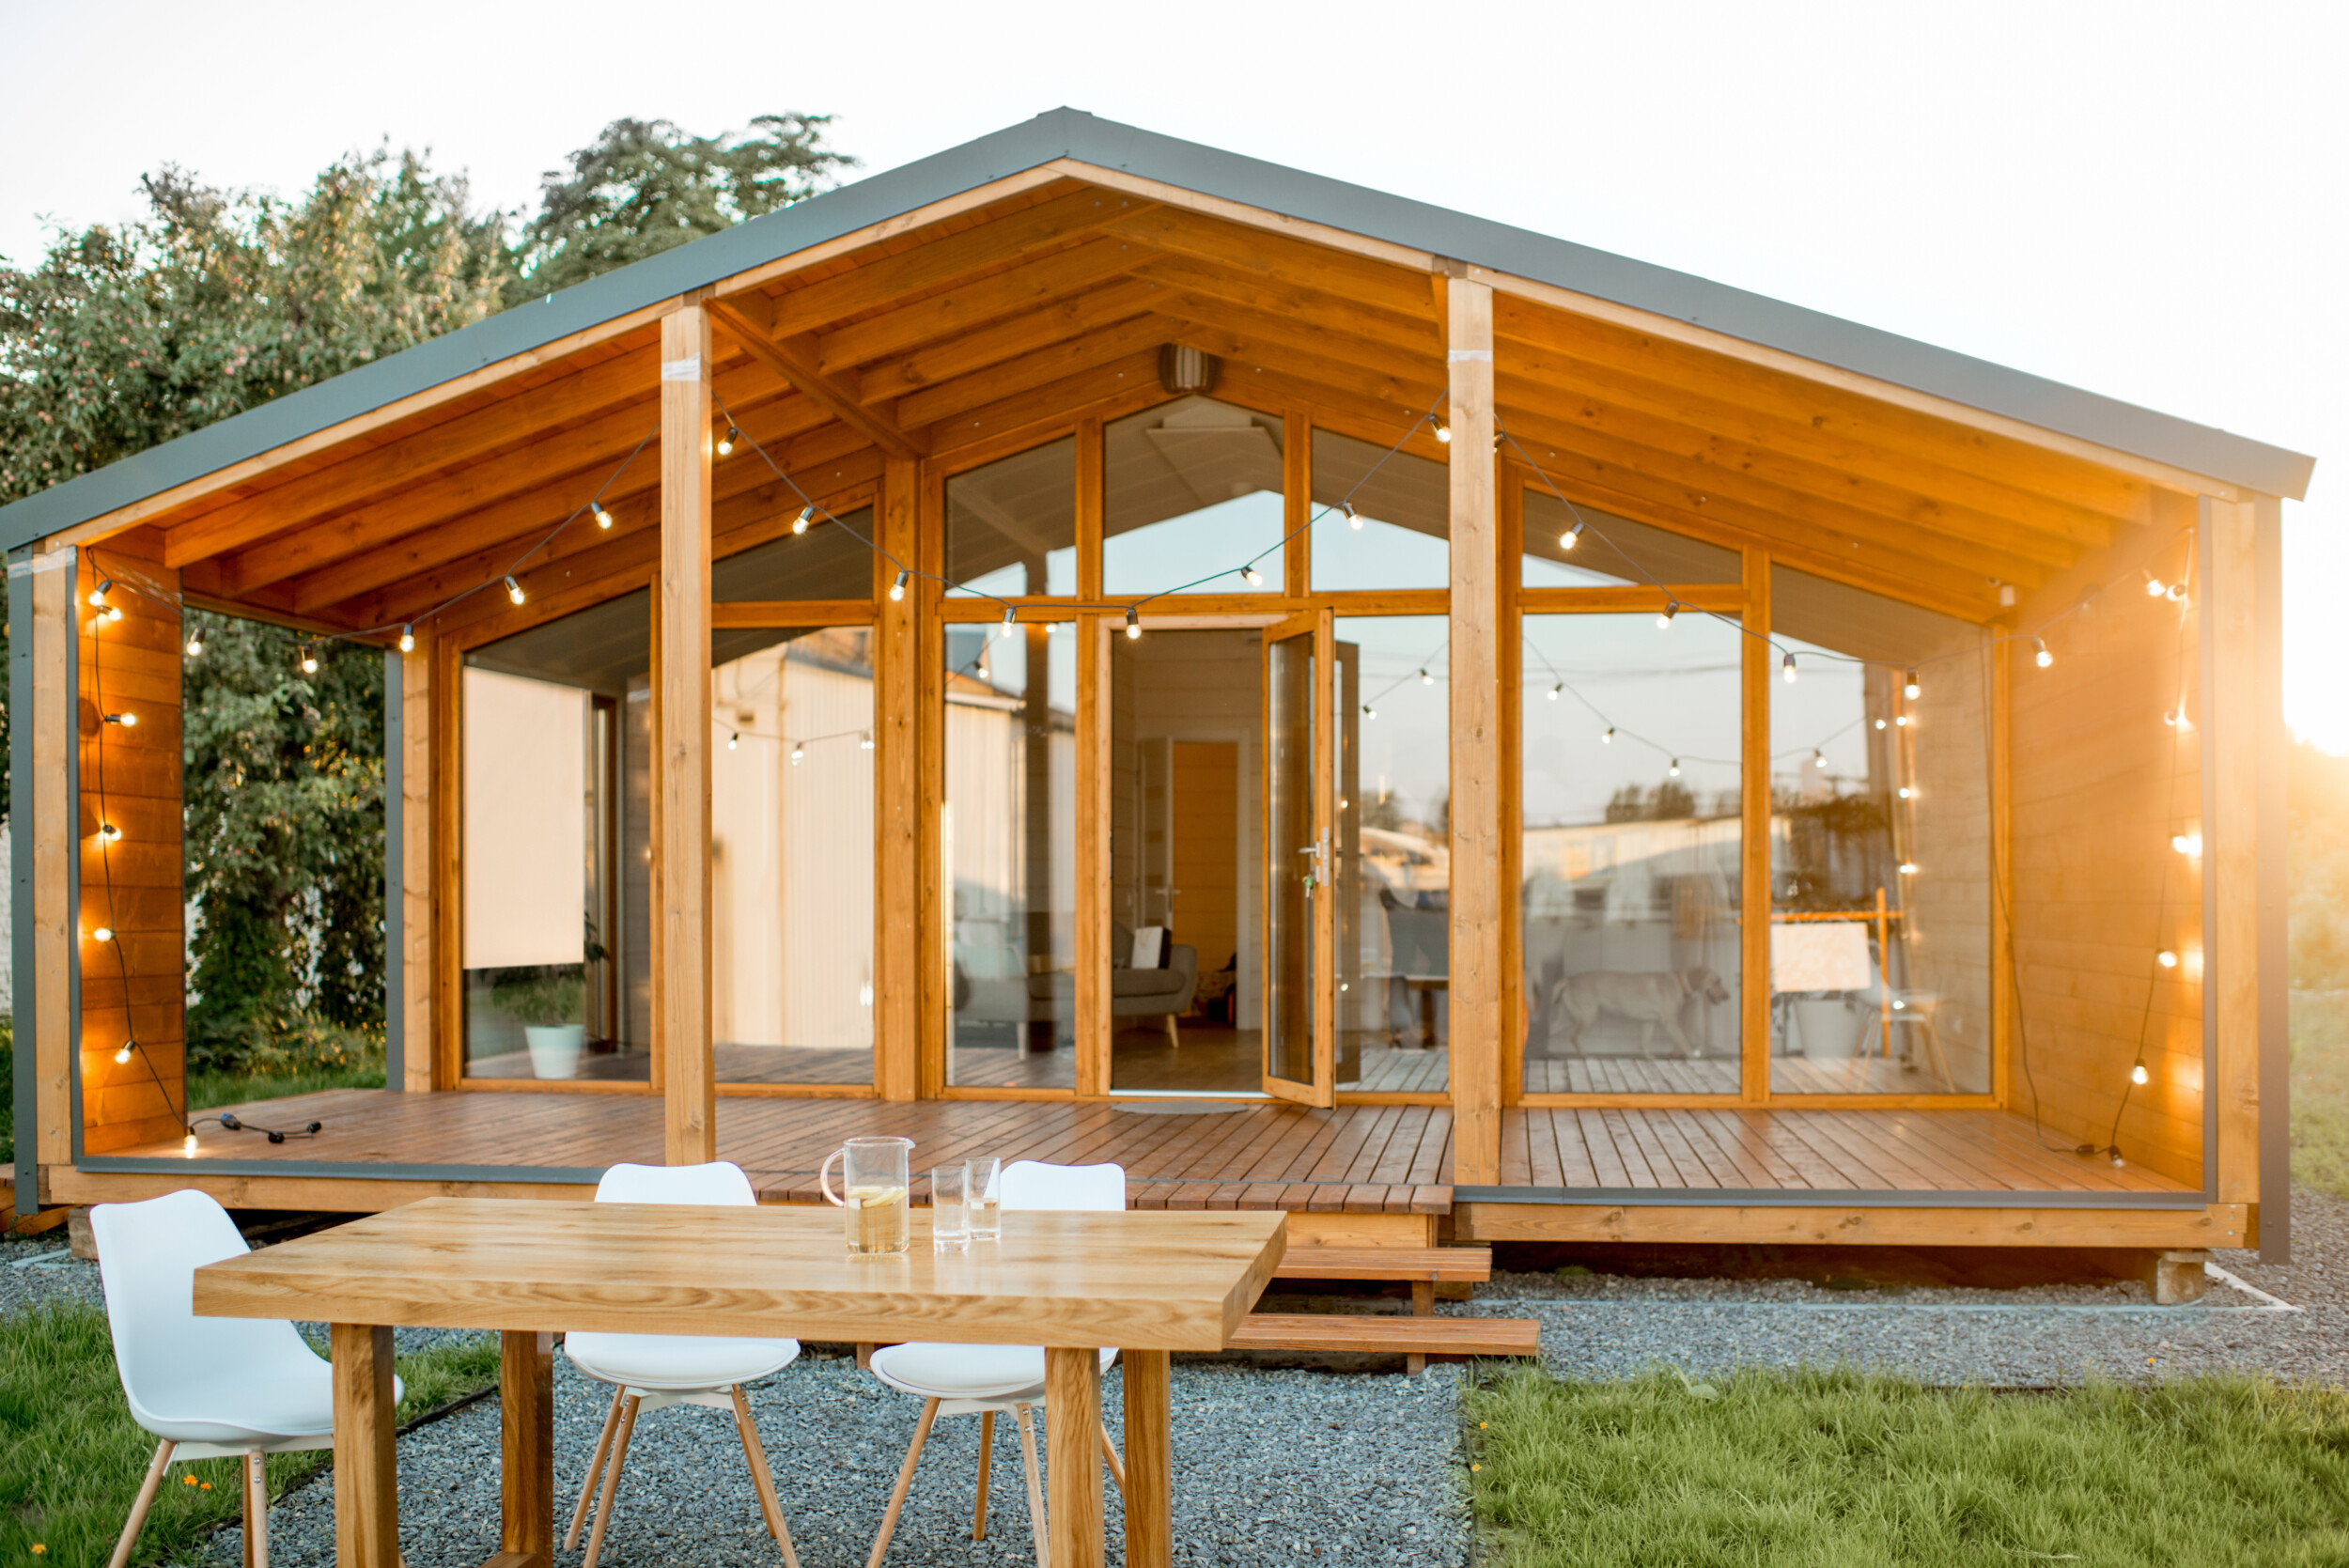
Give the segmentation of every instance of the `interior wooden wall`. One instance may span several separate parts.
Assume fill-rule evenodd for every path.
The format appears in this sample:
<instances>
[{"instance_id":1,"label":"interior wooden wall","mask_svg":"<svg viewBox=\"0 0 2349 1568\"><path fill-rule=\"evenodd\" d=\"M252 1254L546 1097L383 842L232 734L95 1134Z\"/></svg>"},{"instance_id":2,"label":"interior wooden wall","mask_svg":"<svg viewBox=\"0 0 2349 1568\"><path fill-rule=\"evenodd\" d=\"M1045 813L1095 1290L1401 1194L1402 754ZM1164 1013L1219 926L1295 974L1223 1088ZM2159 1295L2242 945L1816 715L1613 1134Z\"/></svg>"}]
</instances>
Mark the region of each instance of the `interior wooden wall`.
<instances>
[{"instance_id":1,"label":"interior wooden wall","mask_svg":"<svg viewBox=\"0 0 2349 1568\"><path fill-rule=\"evenodd\" d=\"M80 555L72 611L78 636L79 912L83 1149L90 1155L179 1136L185 1105L185 949L181 793L181 618L175 605L179 577L156 559L141 559L133 539L113 541ZM107 598L125 612L119 621L104 621L86 598L102 578L117 582ZM124 835L101 852L100 829L110 820ZM136 726L104 724L105 712L136 714ZM127 1037L139 1048L128 1063L113 1059ZM114 928L115 942L101 944L89 934L101 925Z\"/></svg>"},{"instance_id":2,"label":"interior wooden wall","mask_svg":"<svg viewBox=\"0 0 2349 1568\"><path fill-rule=\"evenodd\" d=\"M2117 1144L2126 1158L2189 1183L2202 1179L2203 1081L2200 862L2169 847L2173 833L2200 828L2201 788L2197 729L2163 722L2183 695L2188 720L2199 711L2195 614L2143 592L2139 562L2169 577L2187 568L2191 504L2081 582L2061 582L2023 609L2022 625L2037 625L2095 586L2087 607L2046 631L2053 666L2039 668L2029 638L2007 644L2011 687L2013 912L2020 1029L2010 1032L2011 1108L2038 1115L2053 1144ZM2141 1032L2151 1082L2130 1089ZM2177 970L2160 970L2154 955L2165 946L2182 955Z\"/></svg>"},{"instance_id":3,"label":"interior wooden wall","mask_svg":"<svg viewBox=\"0 0 2349 1568\"><path fill-rule=\"evenodd\" d=\"M1943 999L1933 1016L1935 1036L1960 1092L1987 1093L1994 1089L1992 1055L1994 891L1991 694L1995 652L1970 629L1931 654L1942 656L1921 669L1920 698L1898 704L1913 719L1906 738L1912 768L1900 775L1916 785L1913 802L1894 802L1896 849L1923 868L1902 892L1910 925L1908 986ZM1870 675L1890 694L1898 694L1901 673L1881 669Z\"/></svg>"}]
</instances>

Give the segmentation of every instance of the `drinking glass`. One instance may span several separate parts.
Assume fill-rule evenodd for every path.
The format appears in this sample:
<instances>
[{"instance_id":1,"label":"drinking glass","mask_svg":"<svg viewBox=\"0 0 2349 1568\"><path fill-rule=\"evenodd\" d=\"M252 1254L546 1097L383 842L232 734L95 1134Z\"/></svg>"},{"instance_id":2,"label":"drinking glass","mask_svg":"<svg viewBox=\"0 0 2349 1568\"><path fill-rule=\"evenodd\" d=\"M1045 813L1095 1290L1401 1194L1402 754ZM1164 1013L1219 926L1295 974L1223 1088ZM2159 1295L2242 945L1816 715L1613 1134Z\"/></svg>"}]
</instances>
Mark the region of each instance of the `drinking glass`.
<instances>
[{"instance_id":1,"label":"drinking glass","mask_svg":"<svg viewBox=\"0 0 2349 1568\"><path fill-rule=\"evenodd\" d=\"M1002 1163L1000 1157L989 1157L968 1160L967 1209L969 1236L973 1240L995 1241L1000 1239L1001 1230L1000 1188Z\"/></svg>"},{"instance_id":2,"label":"drinking glass","mask_svg":"<svg viewBox=\"0 0 2349 1568\"><path fill-rule=\"evenodd\" d=\"M966 1162L933 1168L931 1191L933 1250L949 1251L967 1250L972 1236L969 1227L970 1168Z\"/></svg>"},{"instance_id":3,"label":"drinking glass","mask_svg":"<svg viewBox=\"0 0 2349 1568\"><path fill-rule=\"evenodd\" d=\"M909 1246L907 1214L910 1181L909 1157L913 1141L901 1138L855 1138L827 1157L818 1178L825 1199L845 1210L848 1250L853 1254L902 1253ZM832 1192L829 1171L835 1159L843 1164L846 1197Z\"/></svg>"}]
</instances>

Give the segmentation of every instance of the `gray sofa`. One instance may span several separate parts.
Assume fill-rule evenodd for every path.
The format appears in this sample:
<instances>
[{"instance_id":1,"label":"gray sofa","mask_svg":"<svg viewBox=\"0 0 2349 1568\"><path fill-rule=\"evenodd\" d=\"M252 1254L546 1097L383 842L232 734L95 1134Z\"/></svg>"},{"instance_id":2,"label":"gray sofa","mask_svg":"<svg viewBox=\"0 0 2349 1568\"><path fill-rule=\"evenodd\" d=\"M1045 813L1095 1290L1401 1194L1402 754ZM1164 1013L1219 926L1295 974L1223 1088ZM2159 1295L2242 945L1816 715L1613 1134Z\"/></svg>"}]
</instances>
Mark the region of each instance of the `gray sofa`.
<instances>
[{"instance_id":1,"label":"gray sofa","mask_svg":"<svg viewBox=\"0 0 2349 1568\"><path fill-rule=\"evenodd\" d=\"M1172 944L1165 968L1132 969L1133 932L1122 924L1112 924L1111 946L1112 965L1111 1014L1113 1018L1162 1016L1171 1047L1181 1048L1177 1017L1190 1009L1198 986L1198 957L1195 946ZM1072 1014L1074 996L1074 974L1062 971L1030 976L1027 981L1031 1018L1066 1017Z\"/></svg>"}]
</instances>

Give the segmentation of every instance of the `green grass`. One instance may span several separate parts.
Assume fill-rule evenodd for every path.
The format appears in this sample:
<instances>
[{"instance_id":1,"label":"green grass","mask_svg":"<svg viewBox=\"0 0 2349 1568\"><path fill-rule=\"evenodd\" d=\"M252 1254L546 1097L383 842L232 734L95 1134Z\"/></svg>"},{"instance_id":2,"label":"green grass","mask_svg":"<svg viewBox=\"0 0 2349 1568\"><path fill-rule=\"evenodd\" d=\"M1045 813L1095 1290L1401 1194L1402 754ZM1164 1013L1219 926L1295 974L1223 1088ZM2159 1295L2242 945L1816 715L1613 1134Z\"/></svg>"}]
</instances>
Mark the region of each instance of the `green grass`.
<instances>
[{"instance_id":1,"label":"green grass","mask_svg":"<svg viewBox=\"0 0 2349 1568\"><path fill-rule=\"evenodd\" d=\"M156 1445L132 1420L117 1380L104 1316L100 1309L67 1300L0 1319L0 1564L103 1565L107 1560ZM174 1466L148 1517L135 1562L193 1556L206 1531L241 1514L237 1460L222 1459ZM499 1347L493 1340L442 1347L399 1359L403 1420L496 1380ZM272 1495L328 1461L324 1452L274 1455L268 1461Z\"/></svg>"},{"instance_id":2,"label":"green grass","mask_svg":"<svg viewBox=\"0 0 2349 1568\"><path fill-rule=\"evenodd\" d=\"M245 1104L340 1088L383 1088L387 1079L380 1049L370 1062L364 1059L350 1063L309 1066L284 1072L220 1072L200 1069L190 1075L189 1096L191 1113L199 1113L224 1106Z\"/></svg>"},{"instance_id":3,"label":"green grass","mask_svg":"<svg viewBox=\"0 0 2349 1568\"><path fill-rule=\"evenodd\" d=\"M2192 1379L2143 1389L2101 1385L2046 1396L1938 1389L1855 1373L1743 1374L1713 1386L1661 1373L1623 1383L1571 1383L1524 1370L1470 1393L1467 1405L1473 1498L1495 1561L1503 1568L1883 1568L2066 1561L2117 1568L2172 1563L2308 1565L2349 1561L2349 1396L2232 1379Z\"/></svg>"},{"instance_id":4,"label":"green grass","mask_svg":"<svg viewBox=\"0 0 2349 1568\"><path fill-rule=\"evenodd\" d=\"M2293 1172L2295 1181L2349 1199L2349 991L2294 989L2290 1001Z\"/></svg>"}]
</instances>

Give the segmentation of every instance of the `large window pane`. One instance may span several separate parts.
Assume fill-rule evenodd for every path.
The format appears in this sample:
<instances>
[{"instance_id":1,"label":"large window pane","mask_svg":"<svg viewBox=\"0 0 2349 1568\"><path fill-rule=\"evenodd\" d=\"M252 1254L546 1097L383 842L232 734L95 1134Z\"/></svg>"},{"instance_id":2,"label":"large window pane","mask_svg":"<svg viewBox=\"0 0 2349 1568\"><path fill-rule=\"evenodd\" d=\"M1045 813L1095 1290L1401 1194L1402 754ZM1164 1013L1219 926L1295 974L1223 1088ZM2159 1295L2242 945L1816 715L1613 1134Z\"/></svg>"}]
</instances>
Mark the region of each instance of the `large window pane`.
<instances>
[{"instance_id":1,"label":"large window pane","mask_svg":"<svg viewBox=\"0 0 2349 1568\"><path fill-rule=\"evenodd\" d=\"M721 630L713 646L711 776L712 1031L720 1082L868 1083L872 1080L874 882L873 675L868 628Z\"/></svg>"},{"instance_id":2,"label":"large window pane","mask_svg":"<svg viewBox=\"0 0 2349 1568\"><path fill-rule=\"evenodd\" d=\"M1521 583L1532 588L1739 582L1743 563L1740 553L1584 505L1570 507L1547 489L1530 488L1523 493Z\"/></svg>"},{"instance_id":3,"label":"large window pane","mask_svg":"<svg viewBox=\"0 0 2349 1568\"><path fill-rule=\"evenodd\" d=\"M1772 1083L1774 1093L1983 1093L1990 1087L1989 906L1991 866L1987 662L1982 629L1798 572L1773 569L1773 639L1797 655L1797 681L1772 684ZM1918 695L1905 694L1913 668Z\"/></svg>"},{"instance_id":4,"label":"large window pane","mask_svg":"<svg viewBox=\"0 0 2349 1568\"><path fill-rule=\"evenodd\" d=\"M649 1075L649 760L651 753L648 595L641 591L474 650L467 656L462 690L462 924L465 1073L483 1078L646 1079Z\"/></svg>"},{"instance_id":5,"label":"large window pane","mask_svg":"<svg viewBox=\"0 0 2349 1568\"><path fill-rule=\"evenodd\" d=\"M954 1085L1074 1087L1074 848L1076 649L1069 623L1028 623L1005 634L996 626L948 627L944 632L944 799L941 817L941 856L952 902L947 1080Z\"/></svg>"},{"instance_id":6,"label":"large window pane","mask_svg":"<svg viewBox=\"0 0 2349 1568\"><path fill-rule=\"evenodd\" d=\"M1527 615L1522 622L1522 881L1524 1087L1529 1092L1734 1094L1739 1090L1741 630L1733 624L1685 611L1661 630L1654 614Z\"/></svg>"},{"instance_id":7,"label":"large window pane","mask_svg":"<svg viewBox=\"0 0 2349 1568\"><path fill-rule=\"evenodd\" d=\"M1282 421L1201 397L1190 397L1110 424L1105 435L1104 587L1111 595L1160 594L1172 590L1220 593L1282 589L1283 517ZM1260 582L1251 583L1239 569L1252 561Z\"/></svg>"},{"instance_id":8,"label":"large window pane","mask_svg":"<svg viewBox=\"0 0 2349 1568\"><path fill-rule=\"evenodd\" d=\"M1448 587L1449 583L1449 476L1445 465L1316 427L1313 434L1313 483L1315 509L1330 508L1312 528L1311 574L1314 592ZM1355 511L1350 519L1343 508L1349 504Z\"/></svg>"},{"instance_id":9,"label":"large window pane","mask_svg":"<svg viewBox=\"0 0 2349 1568\"><path fill-rule=\"evenodd\" d=\"M1335 899L1336 1079L1339 1086L1365 1091L1444 1091L1448 1086L1449 1007L1449 827L1448 621L1441 616L1337 619L1332 712L1336 817L1330 870Z\"/></svg>"},{"instance_id":10,"label":"large window pane","mask_svg":"<svg viewBox=\"0 0 2349 1568\"><path fill-rule=\"evenodd\" d=\"M1076 592L1075 521L1075 439L1066 438L950 478L946 485L945 553L949 595L989 595L1003 598L1041 595L1070 596Z\"/></svg>"},{"instance_id":11,"label":"large window pane","mask_svg":"<svg viewBox=\"0 0 2349 1568\"><path fill-rule=\"evenodd\" d=\"M712 570L712 598L715 602L870 598L874 591L873 511L867 506L832 519L817 508L808 506L805 531L786 534L766 543L716 561ZM795 519L802 509L795 505L786 508Z\"/></svg>"}]
</instances>

